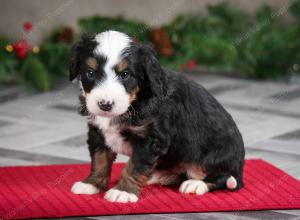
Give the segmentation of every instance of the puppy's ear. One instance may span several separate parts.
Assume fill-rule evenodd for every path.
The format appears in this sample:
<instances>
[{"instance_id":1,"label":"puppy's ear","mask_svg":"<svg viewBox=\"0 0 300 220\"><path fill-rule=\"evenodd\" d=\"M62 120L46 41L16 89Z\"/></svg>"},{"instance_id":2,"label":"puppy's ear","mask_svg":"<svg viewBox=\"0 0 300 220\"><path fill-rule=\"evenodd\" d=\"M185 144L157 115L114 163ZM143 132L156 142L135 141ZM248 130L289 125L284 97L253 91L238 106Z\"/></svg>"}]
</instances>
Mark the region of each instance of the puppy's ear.
<instances>
[{"instance_id":1,"label":"puppy's ear","mask_svg":"<svg viewBox=\"0 0 300 220\"><path fill-rule=\"evenodd\" d=\"M155 52L152 46L148 44L138 43L139 52L139 56L141 64L143 65L143 69L152 93L155 96L161 97L165 95L166 77L164 72L159 62L155 56Z\"/></svg>"},{"instance_id":2,"label":"puppy's ear","mask_svg":"<svg viewBox=\"0 0 300 220\"><path fill-rule=\"evenodd\" d=\"M78 41L75 42L72 47L71 50L69 62L69 78L71 82L73 80L78 76L79 72L79 68L80 62L81 62L85 59L86 59L88 54L92 53L97 44L95 40L95 35L83 34Z\"/></svg>"},{"instance_id":3,"label":"puppy's ear","mask_svg":"<svg viewBox=\"0 0 300 220\"><path fill-rule=\"evenodd\" d=\"M79 61L79 50L81 42L81 40L79 40L72 45L70 54L69 63L69 80L72 81L77 77L79 73L78 69Z\"/></svg>"}]
</instances>

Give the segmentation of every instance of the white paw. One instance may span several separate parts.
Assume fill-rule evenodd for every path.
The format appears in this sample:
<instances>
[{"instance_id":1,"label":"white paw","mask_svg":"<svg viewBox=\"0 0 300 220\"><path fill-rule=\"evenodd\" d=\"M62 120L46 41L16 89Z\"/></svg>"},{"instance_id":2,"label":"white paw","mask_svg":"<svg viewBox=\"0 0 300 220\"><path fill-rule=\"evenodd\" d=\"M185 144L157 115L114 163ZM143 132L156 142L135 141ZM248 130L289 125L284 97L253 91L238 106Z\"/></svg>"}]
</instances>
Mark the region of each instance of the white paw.
<instances>
[{"instance_id":1,"label":"white paw","mask_svg":"<svg viewBox=\"0 0 300 220\"><path fill-rule=\"evenodd\" d=\"M200 195L202 195L209 191L209 190L206 183L200 180L196 180L190 179L191 180L187 180L182 183L179 189L180 192L185 193L194 193Z\"/></svg>"},{"instance_id":2,"label":"white paw","mask_svg":"<svg viewBox=\"0 0 300 220\"><path fill-rule=\"evenodd\" d=\"M74 194L85 194L89 195L98 193L99 191L94 185L86 183L80 182L75 182L72 187L71 190Z\"/></svg>"},{"instance_id":3,"label":"white paw","mask_svg":"<svg viewBox=\"0 0 300 220\"><path fill-rule=\"evenodd\" d=\"M138 201L138 197L135 194L126 192L127 191L122 191L115 189L111 189L107 191L104 197L107 200L111 202L118 202L123 203L132 202L136 202Z\"/></svg>"}]
</instances>

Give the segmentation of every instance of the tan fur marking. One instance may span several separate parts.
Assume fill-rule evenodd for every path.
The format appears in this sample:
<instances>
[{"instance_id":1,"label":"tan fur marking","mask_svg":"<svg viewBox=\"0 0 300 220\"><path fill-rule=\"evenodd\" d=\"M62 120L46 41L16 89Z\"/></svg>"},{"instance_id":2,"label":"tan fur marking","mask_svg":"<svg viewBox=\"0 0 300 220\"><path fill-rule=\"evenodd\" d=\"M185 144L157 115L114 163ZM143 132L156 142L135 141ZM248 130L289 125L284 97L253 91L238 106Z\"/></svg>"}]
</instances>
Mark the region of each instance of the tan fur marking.
<instances>
[{"instance_id":1,"label":"tan fur marking","mask_svg":"<svg viewBox=\"0 0 300 220\"><path fill-rule=\"evenodd\" d=\"M187 175L190 179L201 180L203 180L206 176L205 172L204 171L200 165L190 164L185 164L185 167Z\"/></svg>"},{"instance_id":2,"label":"tan fur marking","mask_svg":"<svg viewBox=\"0 0 300 220\"><path fill-rule=\"evenodd\" d=\"M116 65L116 69L118 73L122 72L124 70L128 67L128 62L126 60L122 60L121 62Z\"/></svg>"},{"instance_id":3,"label":"tan fur marking","mask_svg":"<svg viewBox=\"0 0 300 220\"><path fill-rule=\"evenodd\" d=\"M201 166L193 164L182 163L170 169L161 171L157 171L152 174L147 184L151 184L170 185L174 185L179 184L188 177L189 179L202 180L207 176Z\"/></svg>"},{"instance_id":4,"label":"tan fur marking","mask_svg":"<svg viewBox=\"0 0 300 220\"><path fill-rule=\"evenodd\" d=\"M147 182L148 185L154 184L165 185L177 185L181 183L184 179L184 176L181 174L169 172L165 171L167 172L154 172L151 176Z\"/></svg>"},{"instance_id":5,"label":"tan fur marking","mask_svg":"<svg viewBox=\"0 0 300 220\"><path fill-rule=\"evenodd\" d=\"M94 70L97 70L98 64L96 59L92 57L90 57L86 60L86 64L91 68Z\"/></svg>"},{"instance_id":6,"label":"tan fur marking","mask_svg":"<svg viewBox=\"0 0 300 220\"><path fill-rule=\"evenodd\" d=\"M134 126L131 125L125 128L128 130L129 130L136 135L142 137L146 137L146 136L148 133L150 126L151 128L152 122L153 121L148 121L144 122L142 125Z\"/></svg>"},{"instance_id":7,"label":"tan fur marking","mask_svg":"<svg viewBox=\"0 0 300 220\"><path fill-rule=\"evenodd\" d=\"M138 196L146 183L148 179L148 177L144 175L139 174L134 171L134 166L131 160L129 160L122 172L121 178L115 188L122 191L126 191L127 192L136 194Z\"/></svg>"},{"instance_id":8,"label":"tan fur marking","mask_svg":"<svg viewBox=\"0 0 300 220\"><path fill-rule=\"evenodd\" d=\"M95 185L98 189L102 191L106 189L109 179L111 171L112 164L116 157L116 154L111 151L112 150L106 149L108 150L99 151L95 152L92 156L92 160L91 171L90 175L82 182L87 183L89 183Z\"/></svg>"},{"instance_id":9,"label":"tan fur marking","mask_svg":"<svg viewBox=\"0 0 300 220\"><path fill-rule=\"evenodd\" d=\"M137 86L130 94L129 100L130 102L131 103L136 100L138 92L139 92L139 87Z\"/></svg>"}]
</instances>

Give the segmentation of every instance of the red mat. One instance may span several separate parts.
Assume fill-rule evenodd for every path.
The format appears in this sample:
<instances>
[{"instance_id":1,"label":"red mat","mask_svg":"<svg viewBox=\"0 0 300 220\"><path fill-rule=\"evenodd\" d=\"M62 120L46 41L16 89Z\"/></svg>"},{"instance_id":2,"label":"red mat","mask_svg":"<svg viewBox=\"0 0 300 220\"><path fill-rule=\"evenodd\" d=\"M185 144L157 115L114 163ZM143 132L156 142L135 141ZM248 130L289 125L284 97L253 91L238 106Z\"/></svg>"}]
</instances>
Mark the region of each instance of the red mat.
<instances>
[{"instance_id":1,"label":"red mat","mask_svg":"<svg viewBox=\"0 0 300 220\"><path fill-rule=\"evenodd\" d=\"M70 192L70 188L74 182L82 179L89 174L89 165L62 165L40 166L12 167L6 167L0 168L0 218L7 219L54 217L81 216L108 215L147 213L201 212L220 211L254 210L273 209L287 209L300 208L300 182L277 168L261 160L249 160L246 162L244 178L245 187L238 192L220 191L208 193L202 196L180 194L177 188L171 188L156 186L147 186L143 191L140 199L138 203L125 204L107 202L103 198L103 193L92 195L75 195ZM121 169L125 164L114 164L111 185L114 185L119 177Z\"/></svg>"}]
</instances>

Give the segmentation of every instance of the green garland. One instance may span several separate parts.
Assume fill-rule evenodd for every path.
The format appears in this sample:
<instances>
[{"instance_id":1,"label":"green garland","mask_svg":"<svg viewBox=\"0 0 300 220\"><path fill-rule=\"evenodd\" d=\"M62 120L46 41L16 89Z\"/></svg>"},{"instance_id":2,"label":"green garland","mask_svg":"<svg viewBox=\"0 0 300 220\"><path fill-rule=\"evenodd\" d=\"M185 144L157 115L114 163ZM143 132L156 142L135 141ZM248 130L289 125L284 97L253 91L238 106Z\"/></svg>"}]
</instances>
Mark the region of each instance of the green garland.
<instances>
[{"instance_id":1,"label":"green garland","mask_svg":"<svg viewBox=\"0 0 300 220\"><path fill-rule=\"evenodd\" d=\"M40 60L38 56L30 54L24 61L24 62L21 67L20 71L21 77L25 84L33 86L38 90L42 91L46 91L50 89L51 82L50 75L45 66Z\"/></svg>"},{"instance_id":2,"label":"green garland","mask_svg":"<svg viewBox=\"0 0 300 220\"><path fill-rule=\"evenodd\" d=\"M129 36L145 41L147 41L149 36L149 32L150 28L145 23L133 21L133 20L126 19L121 16L115 17L110 17L92 16L94 17L81 18L79 21L79 25L81 29L82 32L89 33L97 33L112 29L118 31L127 33Z\"/></svg>"},{"instance_id":3,"label":"green garland","mask_svg":"<svg viewBox=\"0 0 300 220\"><path fill-rule=\"evenodd\" d=\"M163 59L164 64L173 67L175 62L177 69L181 63L194 58L199 64L215 70L220 70L237 71L242 75L259 78L274 78L288 75L288 74L299 71L292 69L293 65L299 63L300 41L299 22L295 22L288 25L280 23L275 11L266 5L261 7L258 11L254 20L249 17L245 12L235 9L227 1L213 6L208 6L208 12L205 16L193 15L183 15L179 16L171 23L165 27L171 36L176 50L181 55L175 58L173 57ZM300 6L297 14L295 6L291 4L291 8L297 16L300 12Z\"/></svg>"},{"instance_id":4,"label":"green garland","mask_svg":"<svg viewBox=\"0 0 300 220\"><path fill-rule=\"evenodd\" d=\"M192 61L192 65L197 64L216 71L234 71L248 77L263 78L275 78L288 76L292 73L299 73L300 51L300 1L291 0L288 13L295 18L293 22L286 24L281 23L280 18L281 14L270 7L265 5L258 10L255 17L251 18L245 12L234 7L226 1L216 5L208 5L206 14L202 13L177 16L174 20L162 28L169 34L174 51L174 55L166 57L162 55L158 55L162 65L175 69L180 69L184 65ZM57 77L66 77L68 73L68 59L70 47L70 42L58 41L57 36L62 32L62 27L55 29L48 35L40 46L40 53L31 54L23 60L18 59L14 53L8 53L4 48L13 41L0 36L0 47L4 49L0 51L0 82L7 82L16 81L23 82L39 90L44 91L51 89ZM151 41L151 28L144 23L134 21L120 17L112 18L108 17L94 16L80 19L79 24L82 32L96 33L111 29L127 33L138 41Z\"/></svg>"},{"instance_id":5,"label":"green garland","mask_svg":"<svg viewBox=\"0 0 300 220\"><path fill-rule=\"evenodd\" d=\"M19 61L15 56L15 55L11 53L7 53L4 49L10 42L10 40L9 39L4 37L0 37L0 48L2 48L0 51L0 82L10 82L15 81L17 77L16 75L18 66L19 66Z\"/></svg>"},{"instance_id":6,"label":"green garland","mask_svg":"<svg viewBox=\"0 0 300 220\"><path fill-rule=\"evenodd\" d=\"M46 38L36 53L29 52L25 58L21 59L16 56L16 53L6 51L5 48L9 45L11 46L12 41L4 37L0 37L0 47L3 48L0 52L0 82L4 83L11 82L22 82L27 85L39 91L46 91L50 90L53 86L57 78L62 77L68 77L68 60L70 48L70 44L63 42L58 42L55 38L58 32L62 28L55 28L55 30Z\"/></svg>"}]
</instances>

